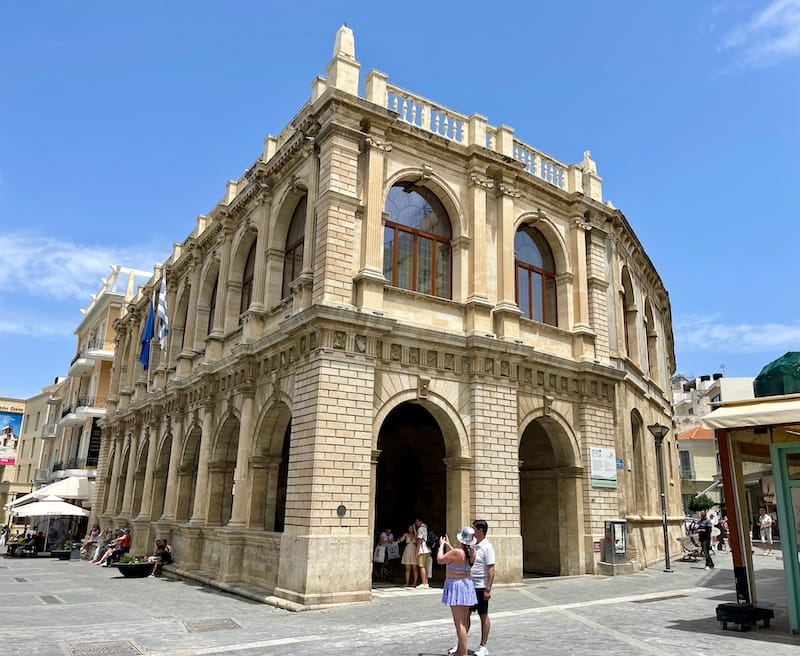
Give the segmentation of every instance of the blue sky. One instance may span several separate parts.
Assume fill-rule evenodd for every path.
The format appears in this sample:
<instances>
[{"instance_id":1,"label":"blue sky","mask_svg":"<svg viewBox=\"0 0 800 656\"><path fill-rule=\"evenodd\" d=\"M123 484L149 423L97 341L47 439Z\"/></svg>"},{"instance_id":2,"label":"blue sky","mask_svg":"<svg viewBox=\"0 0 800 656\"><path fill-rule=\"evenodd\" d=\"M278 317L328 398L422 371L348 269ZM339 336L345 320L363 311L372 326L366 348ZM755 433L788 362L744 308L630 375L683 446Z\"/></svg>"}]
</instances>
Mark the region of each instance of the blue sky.
<instances>
[{"instance_id":1,"label":"blue sky","mask_svg":"<svg viewBox=\"0 0 800 656\"><path fill-rule=\"evenodd\" d=\"M517 137L565 163L576 163L589 148L603 180L604 197L624 212L660 274L671 297L678 371L690 376L723 371L728 376L753 376L769 361L800 346L796 265L800 233L796 195L800 178L800 0L515 2L386 3L235 0L146 2L6 2L0 11L0 254L0 353L5 371L0 396L27 398L65 372L76 350L75 327L111 263L151 270L223 195L226 180L238 178L259 155L264 136L278 133L309 97L312 79L325 74L337 28L345 21L353 30L362 76L374 68L388 74L390 82L463 114L481 113L493 125L511 125Z\"/></svg>"}]
</instances>

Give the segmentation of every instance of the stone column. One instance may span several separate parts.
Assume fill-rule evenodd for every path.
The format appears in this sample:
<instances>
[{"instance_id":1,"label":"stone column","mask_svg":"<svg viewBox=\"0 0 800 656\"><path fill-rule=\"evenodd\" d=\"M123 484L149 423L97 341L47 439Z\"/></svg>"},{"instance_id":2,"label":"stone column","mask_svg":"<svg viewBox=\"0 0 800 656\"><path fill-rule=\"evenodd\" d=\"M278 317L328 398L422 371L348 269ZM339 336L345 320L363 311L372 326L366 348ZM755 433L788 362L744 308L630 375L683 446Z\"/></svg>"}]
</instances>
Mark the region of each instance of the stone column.
<instances>
[{"instance_id":1,"label":"stone column","mask_svg":"<svg viewBox=\"0 0 800 656\"><path fill-rule=\"evenodd\" d=\"M497 295L498 301L494 309L494 331L498 338L510 340L519 340L519 324L520 310L516 301L515 278L515 260L513 256L513 247L515 236L515 200L522 194L512 187L509 180L501 178L495 181L495 189L497 206L496 219L496 235L495 254L497 282ZM505 252L508 247L512 248L511 253Z\"/></svg>"},{"instance_id":2,"label":"stone column","mask_svg":"<svg viewBox=\"0 0 800 656\"><path fill-rule=\"evenodd\" d=\"M140 438L139 433L142 429L141 425L137 421L137 426L130 435L130 443L128 455L128 461L126 477L121 514L125 517L130 518L133 511L132 507L133 499L134 480L136 468L136 461Z\"/></svg>"},{"instance_id":3,"label":"stone column","mask_svg":"<svg viewBox=\"0 0 800 656\"><path fill-rule=\"evenodd\" d=\"M277 487L281 458L264 456L254 456L249 458L251 473L248 483L250 488L249 499L250 497L248 528L275 531L274 519L277 505ZM263 477L263 485L259 484L258 477Z\"/></svg>"},{"instance_id":4,"label":"stone column","mask_svg":"<svg viewBox=\"0 0 800 656\"><path fill-rule=\"evenodd\" d=\"M211 331L206 339L206 362L212 362L218 360L222 354L222 344L225 333L229 293L228 286L233 230L227 223L223 229L219 274L217 285L217 295L212 327Z\"/></svg>"},{"instance_id":5,"label":"stone column","mask_svg":"<svg viewBox=\"0 0 800 656\"><path fill-rule=\"evenodd\" d=\"M466 268L466 281L458 281L460 289L466 291L466 331L468 335L494 333L491 313L492 307L488 300L487 281L488 268L487 255L486 192L494 186L492 181L484 176L480 171L475 170L470 173L469 184L469 210L471 222L471 235L470 246L468 250L469 262Z\"/></svg>"},{"instance_id":6,"label":"stone column","mask_svg":"<svg viewBox=\"0 0 800 656\"><path fill-rule=\"evenodd\" d=\"M359 268L355 281L356 287L356 304L360 309L383 311L383 290L386 280L383 274L382 262L383 256L383 212L385 153L390 152L393 146L383 140L383 134L370 134L365 137L365 144L368 149L364 196L366 200L361 229L361 248Z\"/></svg>"},{"instance_id":7,"label":"stone column","mask_svg":"<svg viewBox=\"0 0 800 656\"><path fill-rule=\"evenodd\" d=\"M171 417L172 429L172 441L168 469L165 501L164 505L163 518L172 520L176 520L177 503L179 482L178 469L183 442L183 424L184 416L181 412L177 412Z\"/></svg>"},{"instance_id":8,"label":"stone column","mask_svg":"<svg viewBox=\"0 0 800 656\"><path fill-rule=\"evenodd\" d=\"M289 465L285 528L281 536L280 560L275 595L305 605L370 599L371 586L369 563L373 540L369 529L370 487L368 478L373 446L372 426L374 387L374 363L362 356L348 355L330 348L320 348L296 368L294 389L302 389L304 398L326 398L326 404L297 403L293 409ZM337 552L340 564L334 571L324 553ZM341 503L348 509L340 519L336 509ZM332 489L340 490L335 496L330 493ZM342 380L350 381L349 385L341 385ZM332 457L337 465L331 468Z\"/></svg>"},{"instance_id":9,"label":"stone column","mask_svg":"<svg viewBox=\"0 0 800 656\"><path fill-rule=\"evenodd\" d=\"M213 411L214 405L212 401L206 401L203 406L202 434L201 438L193 508L190 523L194 525L201 525L206 523L209 495L208 487L210 452L214 426Z\"/></svg>"},{"instance_id":10,"label":"stone column","mask_svg":"<svg viewBox=\"0 0 800 656\"><path fill-rule=\"evenodd\" d=\"M616 323L612 321L614 313L608 311L615 306L609 304L609 282L608 273L607 254L611 248L608 234L605 234L595 228L587 237L588 241L587 274L589 323L595 336L595 358L603 363L608 363L610 356L610 336L616 329Z\"/></svg>"},{"instance_id":11,"label":"stone column","mask_svg":"<svg viewBox=\"0 0 800 656\"><path fill-rule=\"evenodd\" d=\"M234 496L231 516L228 526L237 527L245 527L247 523L248 506L250 499L247 493L249 488L250 469L249 456L252 443L253 422L254 388L251 384L242 388L242 399L236 465L234 473Z\"/></svg>"},{"instance_id":12,"label":"stone column","mask_svg":"<svg viewBox=\"0 0 800 656\"><path fill-rule=\"evenodd\" d=\"M254 268L253 293L250 308L257 311L264 311L267 306L266 291L266 265L269 236L270 219L272 204L272 195L270 189L265 185L258 196L257 225L258 232L257 237Z\"/></svg>"},{"instance_id":13,"label":"stone column","mask_svg":"<svg viewBox=\"0 0 800 656\"><path fill-rule=\"evenodd\" d=\"M105 510L108 515L113 516L117 514L117 507L118 481L120 474L121 461L123 446L123 436L121 432L116 432L112 437L112 445L114 456L114 460L109 482L110 487L107 506Z\"/></svg>"},{"instance_id":14,"label":"stone column","mask_svg":"<svg viewBox=\"0 0 800 656\"><path fill-rule=\"evenodd\" d=\"M147 438L147 454L145 475L143 485L141 505L139 509L134 508L133 512L140 519L150 520L150 508L153 485L153 473L154 473L158 442L158 427L160 422L155 420L145 428L145 434Z\"/></svg>"},{"instance_id":15,"label":"stone column","mask_svg":"<svg viewBox=\"0 0 800 656\"><path fill-rule=\"evenodd\" d=\"M462 527L470 525L472 519L478 519L470 516L472 462L472 458L456 456L443 459L446 467L447 484L446 528L451 535Z\"/></svg>"}]
</instances>

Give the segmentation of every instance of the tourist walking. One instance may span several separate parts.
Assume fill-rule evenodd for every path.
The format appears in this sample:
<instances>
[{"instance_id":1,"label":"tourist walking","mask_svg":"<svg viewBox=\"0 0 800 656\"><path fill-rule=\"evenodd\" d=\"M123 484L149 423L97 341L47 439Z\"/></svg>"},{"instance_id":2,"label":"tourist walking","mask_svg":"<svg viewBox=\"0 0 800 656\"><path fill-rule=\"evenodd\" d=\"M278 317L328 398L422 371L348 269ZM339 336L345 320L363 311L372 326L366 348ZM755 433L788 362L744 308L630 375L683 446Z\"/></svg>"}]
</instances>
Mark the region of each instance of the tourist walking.
<instances>
[{"instance_id":1,"label":"tourist walking","mask_svg":"<svg viewBox=\"0 0 800 656\"><path fill-rule=\"evenodd\" d=\"M773 520L771 515L767 513L765 507L759 507L759 525L761 542L764 555L772 555L773 538L772 535Z\"/></svg>"},{"instance_id":2,"label":"tourist walking","mask_svg":"<svg viewBox=\"0 0 800 656\"><path fill-rule=\"evenodd\" d=\"M446 576L442 598L442 602L450 607L456 632L457 642L455 650L451 652L454 656L467 656L467 636L469 617L472 607L478 604L474 584L471 577L471 569L475 559L475 552L473 548L476 542L475 531L470 527L463 527L457 538L461 548L453 548L447 536L440 537L437 563L446 565Z\"/></svg>"},{"instance_id":3,"label":"tourist walking","mask_svg":"<svg viewBox=\"0 0 800 656\"><path fill-rule=\"evenodd\" d=\"M709 570L715 567L714 563L711 557L711 534L713 526L711 522L707 517L705 509L700 512L700 518L698 522L698 537L703 555L705 558L705 569Z\"/></svg>"}]
</instances>

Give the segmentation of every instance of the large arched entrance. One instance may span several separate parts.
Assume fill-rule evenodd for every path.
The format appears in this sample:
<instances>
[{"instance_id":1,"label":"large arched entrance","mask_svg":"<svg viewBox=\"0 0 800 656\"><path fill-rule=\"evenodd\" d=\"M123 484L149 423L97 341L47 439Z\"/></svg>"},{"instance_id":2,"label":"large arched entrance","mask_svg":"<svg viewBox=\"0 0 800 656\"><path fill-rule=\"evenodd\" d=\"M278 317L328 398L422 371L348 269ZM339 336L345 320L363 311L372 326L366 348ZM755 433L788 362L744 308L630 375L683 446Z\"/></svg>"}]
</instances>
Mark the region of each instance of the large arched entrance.
<instances>
[{"instance_id":1,"label":"large arched entrance","mask_svg":"<svg viewBox=\"0 0 800 656\"><path fill-rule=\"evenodd\" d=\"M405 402L393 409L382 424L378 437L377 446L380 453L377 461L374 540L384 528L391 528L398 539L410 524L418 517L439 534L445 533L447 504L446 493L445 445L442 430L433 416L420 404Z\"/></svg>"},{"instance_id":2,"label":"large arched entrance","mask_svg":"<svg viewBox=\"0 0 800 656\"><path fill-rule=\"evenodd\" d=\"M575 458L568 434L559 423L548 417L541 417L528 424L523 433L519 449L520 471L520 522L523 546L523 572L527 575L556 576L579 573L581 557L579 507L581 470L575 466Z\"/></svg>"}]
</instances>

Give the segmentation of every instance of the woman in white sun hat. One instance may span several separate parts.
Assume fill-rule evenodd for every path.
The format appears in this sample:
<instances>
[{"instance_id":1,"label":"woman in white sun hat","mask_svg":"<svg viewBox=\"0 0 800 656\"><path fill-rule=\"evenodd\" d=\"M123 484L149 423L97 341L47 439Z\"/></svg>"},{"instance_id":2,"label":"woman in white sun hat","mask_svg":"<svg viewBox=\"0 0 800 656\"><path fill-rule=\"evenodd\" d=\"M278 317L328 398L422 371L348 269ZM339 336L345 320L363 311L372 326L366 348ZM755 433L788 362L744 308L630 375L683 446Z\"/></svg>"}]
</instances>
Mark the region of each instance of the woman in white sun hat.
<instances>
[{"instance_id":1,"label":"woman in white sun hat","mask_svg":"<svg viewBox=\"0 0 800 656\"><path fill-rule=\"evenodd\" d=\"M464 526L457 537L460 547L452 547L447 536L441 536L437 558L437 562L446 565L446 576L442 598L442 602L450 607L456 631L458 646L454 656L467 656L467 632L469 617L472 608L477 602L475 590L471 577L471 567L474 561L475 553L472 547L476 542L474 528Z\"/></svg>"}]
</instances>

